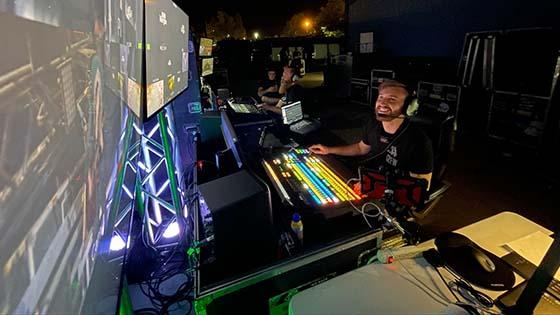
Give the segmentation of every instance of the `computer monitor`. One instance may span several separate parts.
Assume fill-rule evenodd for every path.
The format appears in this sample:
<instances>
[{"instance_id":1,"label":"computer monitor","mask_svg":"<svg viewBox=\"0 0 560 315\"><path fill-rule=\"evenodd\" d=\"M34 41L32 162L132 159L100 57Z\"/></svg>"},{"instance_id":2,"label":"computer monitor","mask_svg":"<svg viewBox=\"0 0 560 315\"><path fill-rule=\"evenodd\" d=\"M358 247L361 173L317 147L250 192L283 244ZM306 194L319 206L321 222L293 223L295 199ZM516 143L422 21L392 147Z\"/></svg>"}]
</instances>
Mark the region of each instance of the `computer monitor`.
<instances>
[{"instance_id":1,"label":"computer monitor","mask_svg":"<svg viewBox=\"0 0 560 315\"><path fill-rule=\"evenodd\" d=\"M211 58L203 58L202 61L202 70L201 75L203 76L207 76L213 74L213 71L214 59L210 57Z\"/></svg>"},{"instance_id":2,"label":"computer monitor","mask_svg":"<svg viewBox=\"0 0 560 315\"><path fill-rule=\"evenodd\" d=\"M291 104L286 105L281 108L282 118L284 124L291 124L303 119L303 113L301 101L298 101Z\"/></svg>"},{"instance_id":3,"label":"computer monitor","mask_svg":"<svg viewBox=\"0 0 560 315\"><path fill-rule=\"evenodd\" d=\"M243 165L241 157L238 146L238 138L234 128L225 111L221 111L221 128L224 139L228 150L231 150L235 158L237 164L240 169Z\"/></svg>"},{"instance_id":4,"label":"computer monitor","mask_svg":"<svg viewBox=\"0 0 560 315\"><path fill-rule=\"evenodd\" d=\"M208 38L202 38L200 39L199 56L202 57L207 57L212 56L212 54L213 40Z\"/></svg>"}]
</instances>

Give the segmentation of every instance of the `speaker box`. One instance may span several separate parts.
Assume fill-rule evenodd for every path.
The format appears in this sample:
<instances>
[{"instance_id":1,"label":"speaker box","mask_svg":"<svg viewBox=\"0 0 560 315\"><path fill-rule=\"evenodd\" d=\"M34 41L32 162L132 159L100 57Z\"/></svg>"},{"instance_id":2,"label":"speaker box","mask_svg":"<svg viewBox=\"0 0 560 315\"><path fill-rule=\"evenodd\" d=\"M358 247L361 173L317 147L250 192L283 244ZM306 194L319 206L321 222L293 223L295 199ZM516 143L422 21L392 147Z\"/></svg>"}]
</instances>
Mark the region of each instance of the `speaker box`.
<instances>
[{"instance_id":1,"label":"speaker box","mask_svg":"<svg viewBox=\"0 0 560 315\"><path fill-rule=\"evenodd\" d=\"M211 215L212 227L214 235L214 255L219 264L226 263L228 270L245 269L256 266L270 260L276 252L272 214L269 205L269 193L263 183L259 183L256 178L245 170L242 170L232 174L212 181L199 186L200 198L200 206L208 209Z\"/></svg>"}]
</instances>

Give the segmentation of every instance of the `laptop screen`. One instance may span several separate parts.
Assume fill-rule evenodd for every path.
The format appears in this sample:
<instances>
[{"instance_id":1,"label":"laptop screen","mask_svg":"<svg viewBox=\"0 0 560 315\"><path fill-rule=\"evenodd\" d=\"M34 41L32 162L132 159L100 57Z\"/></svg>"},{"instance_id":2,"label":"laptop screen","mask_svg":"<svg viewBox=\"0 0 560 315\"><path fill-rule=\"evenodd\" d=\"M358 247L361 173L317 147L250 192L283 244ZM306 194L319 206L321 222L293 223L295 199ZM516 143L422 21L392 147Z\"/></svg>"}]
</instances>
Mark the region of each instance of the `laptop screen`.
<instances>
[{"instance_id":1,"label":"laptop screen","mask_svg":"<svg viewBox=\"0 0 560 315\"><path fill-rule=\"evenodd\" d=\"M282 114L283 123L286 124L291 124L303 119L303 113L301 101L300 101L287 105L286 105L281 108Z\"/></svg>"}]
</instances>

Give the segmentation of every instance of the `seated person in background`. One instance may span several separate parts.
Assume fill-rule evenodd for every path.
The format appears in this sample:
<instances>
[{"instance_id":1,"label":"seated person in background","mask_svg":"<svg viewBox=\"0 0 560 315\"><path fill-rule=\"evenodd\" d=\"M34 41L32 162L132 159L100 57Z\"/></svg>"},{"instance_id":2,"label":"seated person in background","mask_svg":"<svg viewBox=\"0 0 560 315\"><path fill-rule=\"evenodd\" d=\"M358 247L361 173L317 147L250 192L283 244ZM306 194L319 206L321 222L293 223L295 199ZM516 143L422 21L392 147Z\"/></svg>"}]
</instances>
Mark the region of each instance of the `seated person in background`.
<instances>
[{"instance_id":1,"label":"seated person in background","mask_svg":"<svg viewBox=\"0 0 560 315\"><path fill-rule=\"evenodd\" d=\"M265 103L256 105L268 111L275 112L273 113L281 114L281 107L287 104L292 103L298 101L302 101L303 97L303 89L298 83L299 76L297 74L296 69L286 66L284 69L279 89L279 93L284 95L276 104L272 105Z\"/></svg>"},{"instance_id":2,"label":"seated person in background","mask_svg":"<svg viewBox=\"0 0 560 315\"><path fill-rule=\"evenodd\" d=\"M299 76L302 77L305 75L305 61L302 57L302 53L298 50L296 49L293 54L293 58L290 62L290 67L295 68Z\"/></svg>"},{"instance_id":3,"label":"seated person in background","mask_svg":"<svg viewBox=\"0 0 560 315\"><path fill-rule=\"evenodd\" d=\"M276 71L272 68L267 69L267 78L261 81L259 84L257 93L259 97L259 100L266 104L273 105L277 104L281 97L281 93L278 93L279 89L279 80L277 80L277 76Z\"/></svg>"},{"instance_id":4,"label":"seated person in background","mask_svg":"<svg viewBox=\"0 0 560 315\"><path fill-rule=\"evenodd\" d=\"M319 144L312 145L309 150L318 155L333 154L345 156L359 156L372 155L366 161L366 167L374 169L382 168L391 172L427 180L429 190L433 167L433 152L431 142L424 132L408 120L404 114L407 106L411 99L405 85L396 81L386 81L379 86L379 94L375 106L375 117L367 122L363 129L362 139L357 143L344 146L336 146L330 147Z\"/></svg>"}]
</instances>

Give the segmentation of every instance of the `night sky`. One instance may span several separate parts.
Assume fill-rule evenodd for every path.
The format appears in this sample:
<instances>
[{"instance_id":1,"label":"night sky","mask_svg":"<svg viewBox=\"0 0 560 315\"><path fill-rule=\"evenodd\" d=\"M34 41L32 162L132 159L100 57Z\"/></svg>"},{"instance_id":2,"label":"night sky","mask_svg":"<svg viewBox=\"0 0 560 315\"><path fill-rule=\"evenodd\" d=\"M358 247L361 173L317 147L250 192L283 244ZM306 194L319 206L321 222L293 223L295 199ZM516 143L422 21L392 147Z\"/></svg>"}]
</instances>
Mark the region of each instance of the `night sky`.
<instances>
[{"instance_id":1,"label":"night sky","mask_svg":"<svg viewBox=\"0 0 560 315\"><path fill-rule=\"evenodd\" d=\"M174 0L177 4L181 6L189 16L191 20L191 25L201 27L206 20L215 15L218 9L224 10L229 14L233 15L237 13L241 14L247 33L250 34L255 31L259 31L264 37L273 36L280 33L289 19L295 14L303 12L315 15L319 12L319 8L325 4L328 0L289 0L285 1L271 0L207 0L200 1L186 0Z\"/></svg>"}]
</instances>

